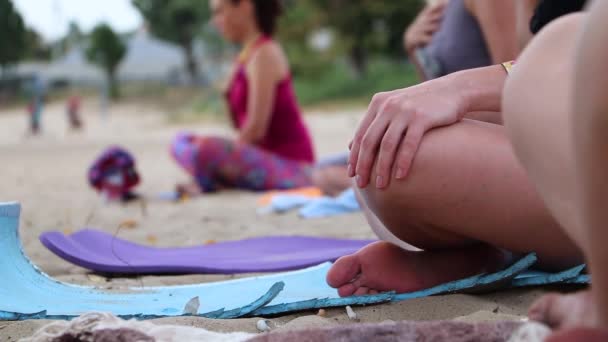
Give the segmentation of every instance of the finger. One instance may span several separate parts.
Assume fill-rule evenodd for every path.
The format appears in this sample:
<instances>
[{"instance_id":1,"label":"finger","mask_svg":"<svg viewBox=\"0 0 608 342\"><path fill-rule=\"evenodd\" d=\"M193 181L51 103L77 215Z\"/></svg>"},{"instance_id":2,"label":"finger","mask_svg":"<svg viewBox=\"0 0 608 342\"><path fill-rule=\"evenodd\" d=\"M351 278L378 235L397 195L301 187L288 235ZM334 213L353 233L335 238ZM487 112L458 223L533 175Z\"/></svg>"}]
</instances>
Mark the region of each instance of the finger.
<instances>
[{"instance_id":1,"label":"finger","mask_svg":"<svg viewBox=\"0 0 608 342\"><path fill-rule=\"evenodd\" d=\"M441 22L444 16L444 12L433 12L425 15L420 22L418 26L426 25L430 23L432 23Z\"/></svg>"},{"instance_id":2,"label":"finger","mask_svg":"<svg viewBox=\"0 0 608 342\"><path fill-rule=\"evenodd\" d=\"M386 111L386 109L381 109L375 120L369 128L364 137L361 143L357 164L355 169L357 185L361 188L366 187L369 183L371 172L376 159L377 152L381 142L390 122L389 118L391 113ZM390 104L389 108L394 106ZM381 113L387 113L384 115ZM386 108L387 106L382 107Z\"/></svg>"},{"instance_id":3,"label":"finger","mask_svg":"<svg viewBox=\"0 0 608 342\"><path fill-rule=\"evenodd\" d=\"M447 5L445 2L440 2L442 3L438 3L432 6L426 7L429 8L429 13L435 14L436 13L443 13Z\"/></svg>"},{"instance_id":4,"label":"finger","mask_svg":"<svg viewBox=\"0 0 608 342\"><path fill-rule=\"evenodd\" d=\"M392 120L382 140L379 151L376 163L376 187L380 189L386 188L389 185L391 176L391 171L395 162L395 156L402 140L408 124L406 113L400 113L399 119Z\"/></svg>"},{"instance_id":5,"label":"finger","mask_svg":"<svg viewBox=\"0 0 608 342\"><path fill-rule=\"evenodd\" d=\"M439 23L443 21L444 15L442 12L438 12L440 13L435 13L431 15L427 18L427 23Z\"/></svg>"},{"instance_id":6,"label":"finger","mask_svg":"<svg viewBox=\"0 0 608 342\"><path fill-rule=\"evenodd\" d=\"M420 34L418 35L432 35L436 33L440 28L441 24L440 22L436 23L427 23L423 29L422 29Z\"/></svg>"},{"instance_id":7,"label":"finger","mask_svg":"<svg viewBox=\"0 0 608 342\"><path fill-rule=\"evenodd\" d=\"M395 175L396 179L404 179L408 174L417 151L425 131L424 126L416 124L408 127L406 134L402 141L396 158L395 167Z\"/></svg>"},{"instance_id":8,"label":"finger","mask_svg":"<svg viewBox=\"0 0 608 342\"><path fill-rule=\"evenodd\" d=\"M433 37L433 35L431 34L426 34L420 36L418 41L420 46L424 46L428 45L431 41Z\"/></svg>"},{"instance_id":9,"label":"finger","mask_svg":"<svg viewBox=\"0 0 608 342\"><path fill-rule=\"evenodd\" d=\"M384 100L383 94L376 94L372 99L370 105L366 114L360 123L356 131L350 147L350 153L348 163L348 177L355 177L355 171L357 166L360 147L363 138L369 127L375 119L377 114L377 110L382 104L383 98Z\"/></svg>"},{"instance_id":10,"label":"finger","mask_svg":"<svg viewBox=\"0 0 608 342\"><path fill-rule=\"evenodd\" d=\"M368 287L361 287L357 289L353 295L356 296L361 296L368 295L370 290Z\"/></svg>"},{"instance_id":11,"label":"finger","mask_svg":"<svg viewBox=\"0 0 608 342\"><path fill-rule=\"evenodd\" d=\"M431 5L427 5L419 12L418 17L422 16L427 15L427 14L432 12L435 6Z\"/></svg>"}]
</instances>

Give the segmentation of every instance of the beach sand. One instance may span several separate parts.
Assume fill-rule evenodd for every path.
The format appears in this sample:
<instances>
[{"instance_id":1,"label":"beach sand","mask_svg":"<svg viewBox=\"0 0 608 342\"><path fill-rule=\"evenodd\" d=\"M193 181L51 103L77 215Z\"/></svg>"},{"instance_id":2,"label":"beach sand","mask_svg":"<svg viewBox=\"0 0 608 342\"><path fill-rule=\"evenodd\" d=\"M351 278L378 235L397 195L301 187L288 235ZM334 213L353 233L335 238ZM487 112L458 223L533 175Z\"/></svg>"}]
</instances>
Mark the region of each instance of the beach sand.
<instances>
[{"instance_id":1,"label":"beach sand","mask_svg":"<svg viewBox=\"0 0 608 342\"><path fill-rule=\"evenodd\" d=\"M140 243L161 246L181 246L200 245L210 240L222 241L269 235L303 235L345 238L374 238L362 215L355 214L327 219L301 220L295 214L260 216L256 214L256 194L229 192L204 197L179 204L156 201L148 202L146 213L138 206L104 205L86 182L86 171L92 160L106 147L117 143L132 151L136 157L143 182L139 189L142 193L152 196L160 192L172 190L176 182L188 180L186 176L171 160L168 153L168 143L177 131L186 129L200 133L231 134L226 124L207 120L192 124L169 124L166 113L152 106L133 104L114 105L107 120L101 120L96 101L85 101L83 109L86 130L82 133L68 133L63 104L51 104L45 112L43 119L43 136L34 138L26 137L27 119L24 109L0 111L0 159L2 163L0 191L0 201L19 201L23 207L20 231L26 253L43 271L60 280L79 284L123 286L186 284L230 279L230 276L188 276L146 277L139 279L113 279L106 281L60 259L44 248L37 238L40 233L49 230L72 232L84 227L92 227L114 233L123 220L135 220L138 226L133 229L120 229L118 236ZM363 323L407 320L436 320L459 318L471 321L521 318L532 301L544 292L538 290L519 290L479 296L467 295L440 296L355 309ZM314 135L318 157L345 151L347 143L365 108L343 111L309 111L305 117ZM276 329L293 329L355 323L348 320L344 309L332 309L322 318L312 311L271 319ZM195 326L222 332L256 332L256 318L226 321L191 318L165 318L156 322ZM0 322L0 341L13 341L30 335L48 321L26 321L22 322Z\"/></svg>"}]
</instances>

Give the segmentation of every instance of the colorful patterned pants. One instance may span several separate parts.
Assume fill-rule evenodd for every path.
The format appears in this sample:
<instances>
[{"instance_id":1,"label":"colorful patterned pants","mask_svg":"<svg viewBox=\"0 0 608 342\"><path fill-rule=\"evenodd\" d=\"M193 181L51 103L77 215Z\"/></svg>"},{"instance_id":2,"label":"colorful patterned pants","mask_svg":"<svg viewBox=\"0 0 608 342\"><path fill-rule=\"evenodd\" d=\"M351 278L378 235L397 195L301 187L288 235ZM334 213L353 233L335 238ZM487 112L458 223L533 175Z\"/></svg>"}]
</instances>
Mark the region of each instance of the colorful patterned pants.
<instances>
[{"instance_id":1,"label":"colorful patterned pants","mask_svg":"<svg viewBox=\"0 0 608 342\"><path fill-rule=\"evenodd\" d=\"M307 163L286 159L255 146L239 143L233 140L217 137L203 137L190 134L179 134L171 145L171 154L181 167L194 177L203 192L212 192L224 188L231 188L256 191L291 189L311 185L311 165Z\"/></svg>"}]
</instances>

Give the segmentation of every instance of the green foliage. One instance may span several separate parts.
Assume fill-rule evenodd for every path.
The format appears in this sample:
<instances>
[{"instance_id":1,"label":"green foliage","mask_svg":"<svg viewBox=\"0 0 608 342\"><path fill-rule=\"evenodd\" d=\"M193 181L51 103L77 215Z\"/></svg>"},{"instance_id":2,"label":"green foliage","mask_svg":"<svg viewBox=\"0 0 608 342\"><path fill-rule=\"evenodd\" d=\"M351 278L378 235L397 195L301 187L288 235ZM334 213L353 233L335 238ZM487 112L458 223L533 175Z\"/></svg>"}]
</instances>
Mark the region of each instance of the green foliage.
<instances>
[{"instance_id":1,"label":"green foliage","mask_svg":"<svg viewBox=\"0 0 608 342\"><path fill-rule=\"evenodd\" d=\"M126 53L126 47L118 35L113 31L111 27L106 24L100 24L94 28L90 36L90 45L86 52L87 58L90 62L99 66L106 72L110 86L110 94L112 98L118 98L120 94L116 78L116 70Z\"/></svg>"},{"instance_id":2,"label":"green foliage","mask_svg":"<svg viewBox=\"0 0 608 342\"><path fill-rule=\"evenodd\" d=\"M0 0L0 66L3 70L7 66L15 63L21 60L24 56L27 49L26 44L27 40L26 33L26 29L22 17L16 10L10 0Z\"/></svg>"},{"instance_id":3,"label":"green foliage","mask_svg":"<svg viewBox=\"0 0 608 342\"><path fill-rule=\"evenodd\" d=\"M333 62L339 54L339 50L333 49L323 52L313 50L308 43L312 33L322 28L325 14L309 0L293 0L286 3L286 11L281 19L278 32L280 40L289 58L293 74L297 76L300 75L305 75L310 78L317 78L330 71Z\"/></svg>"},{"instance_id":4,"label":"green foliage","mask_svg":"<svg viewBox=\"0 0 608 342\"><path fill-rule=\"evenodd\" d=\"M367 104L375 93L407 87L417 83L417 77L414 69L410 63L398 63L386 58L373 58L369 64L368 71L364 79L359 79L353 74L351 69L344 63L336 63L325 73L321 77L312 79L308 77L302 76L295 78L295 88L298 100L303 106L316 105L327 102L355 101Z\"/></svg>"},{"instance_id":5,"label":"green foliage","mask_svg":"<svg viewBox=\"0 0 608 342\"><path fill-rule=\"evenodd\" d=\"M41 37L35 30L28 28L26 31L26 49L24 57L28 59L41 60L49 60L51 56L51 52L49 47L45 45Z\"/></svg>"},{"instance_id":6,"label":"green foliage","mask_svg":"<svg viewBox=\"0 0 608 342\"><path fill-rule=\"evenodd\" d=\"M344 63L337 63L325 73L312 79L306 75L301 75L294 78L294 84L299 103L305 107L328 107L338 106L342 109L346 106L355 106L359 108L368 104L371 98L375 93L402 88L416 84L417 78L414 68L409 63L399 62L384 58L371 58L369 65L369 69L364 81L356 79L350 67ZM172 121L185 122L202 118L215 120L220 119L225 120L227 116L225 102L221 92L216 89L208 88L197 90L194 97L189 99L180 98L179 101L174 101L168 106Z\"/></svg>"},{"instance_id":7,"label":"green foliage","mask_svg":"<svg viewBox=\"0 0 608 342\"><path fill-rule=\"evenodd\" d=\"M324 24L333 28L339 35L349 54L354 66L361 74L365 73L370 50L394 56L402 53L402 36L405 28L414 18L423 5L421 0L409 0L389 1L367 0L352 1L348 0L311 0L325 15Z\"/></svg>"},{"instance_id":8,"label":"green foliage","mask_svg":"<svg viewBox=\"0 0 608 342\"><path fill-rule=\"evenodd\" d=\"M193 80L196 80L198 76L198 64L194 58L193 49L193 41L197 34L201 32L205 23L210 17L210 10L207 0L132 0L133 5L136 7L148 23L148 27L151 33L160 39L168 41L177 44L182 47L185 56L186 66Z\"/></svg>"}]
</instances>

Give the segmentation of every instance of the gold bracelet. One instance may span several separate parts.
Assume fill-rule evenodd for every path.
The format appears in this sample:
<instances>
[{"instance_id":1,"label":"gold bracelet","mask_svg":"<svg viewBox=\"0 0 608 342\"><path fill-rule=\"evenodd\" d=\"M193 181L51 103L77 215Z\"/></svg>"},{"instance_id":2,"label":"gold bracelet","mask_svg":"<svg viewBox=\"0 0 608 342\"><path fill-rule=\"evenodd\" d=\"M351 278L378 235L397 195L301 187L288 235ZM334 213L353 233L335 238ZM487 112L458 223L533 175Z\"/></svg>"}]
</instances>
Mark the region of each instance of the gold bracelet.
<instances>
[{"instance_id":1,"label":"gold bracelet","mask_svg":"<svg viewBox=\"0 0 608 342\"><path fill-rule=\"evenodd\" d=\"M507 73L507 74L511 74L513 68L516 62L514 61L508 61L510 62L505 62L501 64Z\"/></svg>"}]
</instances>

